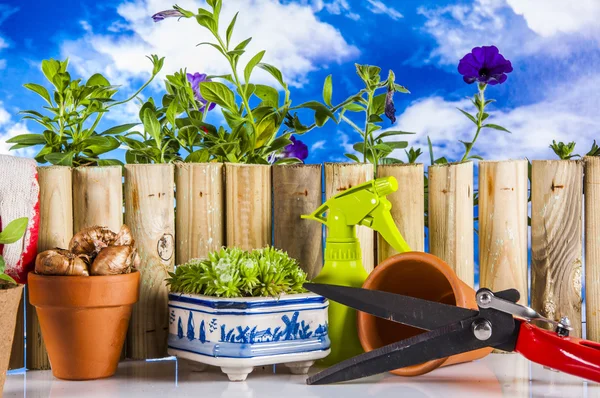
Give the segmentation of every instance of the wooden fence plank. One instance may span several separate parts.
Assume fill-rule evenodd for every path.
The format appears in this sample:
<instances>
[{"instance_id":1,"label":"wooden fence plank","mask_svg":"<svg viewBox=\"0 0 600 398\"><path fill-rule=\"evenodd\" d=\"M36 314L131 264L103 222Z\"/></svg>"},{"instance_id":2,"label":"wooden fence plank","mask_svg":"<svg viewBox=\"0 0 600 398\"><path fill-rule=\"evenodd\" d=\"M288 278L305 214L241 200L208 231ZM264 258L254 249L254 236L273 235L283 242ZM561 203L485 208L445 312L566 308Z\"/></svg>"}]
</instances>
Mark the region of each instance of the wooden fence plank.
<instances>
[{"instance_id":1,"label":"wooden fence plank","mask_svg":"<svg viewBox=\"0 0 600 398\"><path fill-rule=\"evenodd\" d=\"M176 182L176 201L177 205L176 218L176 264L182 264L194 258L206 258L208 253L219 249L225 245L224 226L224 199L223 164L217 163L194 164L186 163L176 164L175 174Z\"/></svg>"},{"instance_id":2,"label":"wooden fence plank","mask_svg":"<svg viewBox=\"0 0 600 398\"><path fill-rule=\"evenodd\" d=\"M73 234L72 174L71 168L62 166L38 167L38 176L40 187L40 227L38 243L38 252L54 248L68 248L68 244ZM27 327L27 369L51 369L47 354L36 312L34 307L30 305L28 298L26 311Z\"/></svg>"},{"instance_id":3,"label":"wooden fence plank","mask_svg":"<svg viewBox=\"0 0 600 398\"><path fill-rule=\"evenodd\" d=\"M274 246L285 251L293 258L298 260L302 268L308 275L309 279L316 277L322 268L323 264L322 229L322 224L314 221L300 219L301 215L313 213L322 203L322 185L321 180L322 168L321 164L311 165L282 165L273 167L273 183L274 217Z\"/></svg>"},{"instance_id":4,"label":"wooden fence plank","mask_svg":"<svg viewBox=\"0 0 600 398\"><path fill-rule=\"evenodd\" d=\"M595 341L600 341L600 210L599 206L600 202L600 157L585 157L585 183L584 187L585 211L585 274L586 296L586 317L587 339Z\"/></svg>"},{"instance_id":5,"label":"wooden fence plank","mask_svg":"<svg viewBox=\"0 0 600 398\"><path fill-rule=\"evenodd\" d=\"M326 200L348 189L373 179L374 177L374 170L372 164L353 163L325 163L325 188ZM357 226L356 231L360 244L362 252L362 259L365 270L370 273L374 269L375 263L375 234L373 230L363 226Z\"/></svg>"},{"instance_id":6,"label":"wooden fence plank","mask_svg":"<svg viewBox=\"0 0 600 398\"><path fill-rule=\"evenodd\" d=\"M428 170L429 182L429 208L428 215L430 252L442 259L449 264L461 280L470 286L474 286L474 235L473 212L473 165L470 161L465 163L430 166Z\"/></svg>"},{"instance_id":7,"label":"wooden fence plank","mask_svg":"<svg viewBox=\"0 0 600 398\"><path fill-rule=\"evenodd\" d=\"M399 190L387 196L392 204L391 212L397 227L404 238L413 251L424 251L424 168L423 164L398 164L394 165L379 165L377 168L377 178L382 177L393 176L398 180ZM377 245L378 263L397 253L378 233Z\"/></svg>"},{"instance_id":8,"label":"wooden fence plank","mask_svg":"<svg viewBox=\"0 0 600 398\"><path fill-rule=\"evenodd\" d=\"M567 160L556 160L552 161L532 161L532 244L532 283L531 287L532 307L546 317L558 321L561 316L568 316L574 329L571 335L581 336L582 322L581 313L582 263L582 231L581 227L583 169L581 161Z\"/></svg>"},{"instance_id":9,"label":"wooden fence plank","mask_svg":"<svg viewBox=\"0 0 600 398\"><path fill-rule=\"evenodd\" d=\"M128 335L127 354L129 358L138 359L158 358L167 356L168 317L168 291L165 280L174 267L175 228L174 211L174 166L165 164L153 164L149 165L125 165L125 222L130 227L141 258L141 268L140 297L139 302L134 306Z\"/></svg>"},{"instance_id":10,"label":"wooden fence plank","mask_svg":"<svg viewBox=\"0 0 600 398\"><path fill-rule=\"evenodd\" d=\"M528 163L525 159L511 161L480 161L479 166L479 246L480 286L488 288L495 292L511 288L516 288L521 296L520 304L528 305L528 260L527 256L528 246L527 221L528 199L528 180L527 175Z\"/></svg>"}]
</instances>

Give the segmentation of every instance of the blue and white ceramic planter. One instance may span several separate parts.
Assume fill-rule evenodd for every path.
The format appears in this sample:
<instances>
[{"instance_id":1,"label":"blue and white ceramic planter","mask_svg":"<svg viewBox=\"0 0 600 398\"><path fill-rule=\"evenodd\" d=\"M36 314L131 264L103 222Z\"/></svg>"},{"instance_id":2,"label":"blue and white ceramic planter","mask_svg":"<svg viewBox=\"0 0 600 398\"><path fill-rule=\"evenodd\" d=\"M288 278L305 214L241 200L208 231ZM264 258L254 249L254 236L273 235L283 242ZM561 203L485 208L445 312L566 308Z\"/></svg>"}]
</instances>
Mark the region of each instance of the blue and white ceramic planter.
<instances>
[{"instance_id":1,"label":"blue and white ceramic planter","mask_svg":"<svg viewBox=\"0 0 600 398\"><path fill-rule=\"evenodd\" d=\"M169 327L168 348L169 354L208 365L219 366L231 381L243 381L256 365L286 364L294 374L305 374L315 361L329 355L330 341L328 335L327 313L328 303L325 298L312 293L288 295L277 298L260 297L228 299L197 295L170 293L169 298Z\"/></svg>"}]
</instances>

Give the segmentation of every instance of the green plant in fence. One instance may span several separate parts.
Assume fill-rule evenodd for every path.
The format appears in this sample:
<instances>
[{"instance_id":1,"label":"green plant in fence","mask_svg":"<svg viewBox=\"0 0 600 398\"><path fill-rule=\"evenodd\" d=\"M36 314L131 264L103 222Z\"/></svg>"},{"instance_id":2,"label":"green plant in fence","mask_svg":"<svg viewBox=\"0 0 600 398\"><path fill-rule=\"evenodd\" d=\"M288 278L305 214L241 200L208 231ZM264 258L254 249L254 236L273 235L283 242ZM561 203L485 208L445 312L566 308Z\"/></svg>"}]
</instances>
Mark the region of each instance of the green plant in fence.
<instances>
[{"instance_id":1,"label":"green plant in fence","mask_svg":"<svg viewBox=\"0 0 600 398\"><path fill-rule=\"evenodd\" d=\"M2 246L6 244L11 244L16 242L23 237L27 229L28 223L28 217L24 217L11 221L0 233L0 253L2 252ZM4 258L0 255L0 289L5 285L14 285L18 283L10 276L5 273L5 263Z\"/></svg>"},{"instance_id":2,"label":"green plant in fence","mask_svg":"<svg viewBox=\"0 0 600 398\"><path fill-rule=\"evenodd\" d=\"M20 112L25 120L33 120L45 129L39 134L21 134L6 141L13 144L12 150L42 145L43 147L35 157L38 162L69 166L122 164L118 160L100 159L100 155L105 154L119 147L120 143L114 136L126 132L138 123L118 125L101 132L97 131L98 126L105 114L115 107L131 101L151 82L161 69L165 59L152 55L150 59L153 66L151 77L132 95L124 100L118 101L113 99L119 88L112 85L102 74L94 74L85 82L80 79L73 79L68 71L68 60L62 61L51 59L42 61L42 72L54 89L51 94L45 86L28 82L24 87L40 96L45 102L45 114L34 110L27 110Z\"/></svg>"},{"instance_id":3,"label":"green plant in fence","mask_svg":"<svg viewBox=\"0 0 600 398\"><path fill-rule=\"evenodd\" d=\"M558 157L562 160L566 160L574 158L581 158L581 155L573 153L575 149L576 143L574 142L570 142L566 144L563 142L557 142L553 140L551 145L549 146ZM585 156L600 156L600 148L594 139L591 149L587 152Z\"/></svg>"},{"instance_id":4,"label":"green plant in fence","mask_svg":"<svg viewBox=\"0 0 600 398\"><path fill-rule=\"evenodd\" d=\"M330 119L336 120L330 108L320 102L312 101L292 107L289 88L280 71L275 66L262 62L266 51L261 51L254 55L244 67L241 75L239 61L251 39L251 37L237 44L232 43L231 39L239 13L235 15L227 27L224 36L219 32L222 0L207 0L208 8L199 8L197 13L186 10L176 5L170 10L159 12L152 17L157 22L169 17L193 18L214 37L214 41L198 44L212 46L226 59L230 67L230 73L218 76L208 76L192 88L198 88L197 100L201 99L206 105L203 112L199 112L188 115L190 123L198 129L199 139L194 141L200 147L193 152L207 150L210 160L238 163L268 164L273 163L298 163L300 159L293 157L281 157L284 148L294 144L291 139L292 134L301 135L316 127L322 126ZM203 122L209 109L209 104L219 105L227 126L214 127ZM254 68L264 69L277 81L279 87L251 83ZM292 111L306 109L314 111L315 123L310 126L304 125ZM161 140L155 139L158 145L167 145L166 141L179 138L169 136ZM205 159L207 155L201 151L195 157ZM158 131L153 117L153 131ZM165 119L158 119L161 124L165 123ZM185 141L189 142L186 131Z\"/></svg>"},{"instance_id":5,"label":"green plant in fence","mask_svg":"<svg viewBox=\"0 0 600 398\"><path fill-rule=\"evenodd\" d=\"M302 286L306 280L306 273L300 269L297 260L290 258L284 251L269 247L248 252L237 248L226 248L210 253L207 259L203 260L196 259L177 267L175 272L169 272L168 284L172 292L191 294L201 294L211 296L232 298L237 297L268 296L277 297L283 294L290 294L306 292Z\"/></svg>"}]
</instances>

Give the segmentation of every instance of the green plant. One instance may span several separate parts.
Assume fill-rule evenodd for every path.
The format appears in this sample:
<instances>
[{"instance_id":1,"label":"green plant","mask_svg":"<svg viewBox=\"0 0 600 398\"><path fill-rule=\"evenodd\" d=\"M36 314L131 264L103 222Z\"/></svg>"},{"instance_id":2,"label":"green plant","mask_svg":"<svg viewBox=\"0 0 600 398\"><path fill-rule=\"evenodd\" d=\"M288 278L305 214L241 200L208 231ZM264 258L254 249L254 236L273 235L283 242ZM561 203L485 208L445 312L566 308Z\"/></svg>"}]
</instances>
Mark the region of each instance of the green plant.
<instances>
[{"instance_id":1,"label":"green plant","mask_svg":"<svg viewBox=\"0 0 600 398\"><path fill-rule=\"evenodd\" d=\"M24 217L11 221L0 233L0 253L1 251L1 247L6 244L11 244L17 242L25 233L27 228L28 222L28 217ZM0 254L0 283L16 284L16 281L11 277L5 273L5 268L6 264L2 256Z\"/></svg>"},{"instance_id":2,"label":"green plant","mask_svg":"<svg viewBox=\"0 0 600 398\"><path fill-rule=\"evenodd\" d=\"M285 294L301 293L305 291L302 286L306 280L306 273L300 269L297 261L291 258L284 251L269 247L248 252L237 248L223 248L218 251L210 253L207 259L203 260L197 259L177 267L175 272L169 272L170 277L166 280L172 292L191 294L201 294L211 296L232 298L237 297L268 296L275 297Z\"/></svg>"},{"instance_id":3,"label":"green plant","mask_svg":"<svg viewBox=\"0 0 600 398\"><path fill-rule=\"evenodd\" d=\"M280 71L275 66L262 62L265 50L255 54L245 66L241 75L239 61L251 39L251 37L235 45L230 41L239 12L227 26L224 37L219 31L222 0L207 0L209 9L199 8L197 14L175 5L173 10L162 11L152 16L156 22L168 17L194 18L200 25L211 33L215 40L198 44L214 47L226 60L230 67L230 73L218 76L210 76L199 84L199 93L205 102L219 105L227 125L217 128L203 123L208 109L207 105L204 112L187 114L191 124L202 133L200 147L207 150L209 159L227 162L265 164L273 162L280 163L295 163L301 160L294 158L277 158L284 148L291 143L291 134L303 134L315 127L324 125L328 119L336 120L333 112L325 105L316 101L312 101L292 107L289 88ZM279 84L280 88L250 82L255 68L261 68L270 74ZM290 115L291 110L308 109L314 111L315 123L311 126L306 126L300 122L296 115ZM168 141L178 138L163 130L161 139L154 137L157 144L166 145ZM159 132L153 117L154 132ZM205 158L204 152L194 156ZM165 123L164 119L158 119L161 124ZM283 89L283 96L278 90ZM278 134L283 127L283 133Z\"/></svg>"},{"instance_id":4,"label":"green plant","mask_svg":"<svg viewBox=\"0 0 600 398\"><path fill-rule=\"evenodd\" d=\"M354 144L353 149L362 154L364 164L370 161L375 167L380 164L404 163L400 160L388 156L396 149L405 149L409 144L405 141L394 141L384 140L384 138L414 133L399 131L386 131L376 134L381 128L384 113L392 122L395 122L395 110L393 100L394 92L409 93L407 89L395 82L395 73L389 70L387 80L381 81L381 68L376 66L356 64L356 71L366 87L355 95L349 98L349 102L342 107L339 117L361 135L362 141ZM360 127L347 116L346 112L364 113L364 126ZM361 162L360 158L353 154L344 155L355 162ZM411 155L415 161L418 156L414 150ZM384 93L377 94L377 92L384 89Z\"/></svg>"},{"instance_id":5,"label":"green plant","mask_svg":"<svg viewBox=\"0 0 600 398\"><path fill-rule=\"evenodd\" d=\"M44 146L35 157L38 162L69 166L122 164L114 159L99 159L100 155L105 154L119 147L120 143L114 136L126 132L138 123L115 126L102 132L95 131L104 115L113 108L131 101L148 85L161 70L164 60L152 54L150 58L153 65L152 76L133 95L119 102L113 99L119 88L112 85L102 74L94 74L84 83L79 79L73 79L67 69L69 60L61 61L51 59L42 61L42 72L53 88L52 95L44 86L28 82L24 87L38 94L47 104L44 108L47 112L43 114L34 110L27 110L20 112L25 120L33 120L45 129L41 134L24 134L11 138L6 142L15 144L10 149L17 149L40 145Z\"/></svg>"},{"instance_id":6,"label":"green plant","mask_svg":"<svg viewBox=\"0 0 600 398\"><path fill-rule=\"evenodd\" d=\"M563 142L557 142L553 140L551 145L549 146L558 157L562 160L566 160L574 158L581 158L581 155L577 154L573 154L576 144L575 142L570 142L566 144ZM587 152L585 156L600 156L600 148L594 139L591 149Z\"/></svg>"}]
</instances>

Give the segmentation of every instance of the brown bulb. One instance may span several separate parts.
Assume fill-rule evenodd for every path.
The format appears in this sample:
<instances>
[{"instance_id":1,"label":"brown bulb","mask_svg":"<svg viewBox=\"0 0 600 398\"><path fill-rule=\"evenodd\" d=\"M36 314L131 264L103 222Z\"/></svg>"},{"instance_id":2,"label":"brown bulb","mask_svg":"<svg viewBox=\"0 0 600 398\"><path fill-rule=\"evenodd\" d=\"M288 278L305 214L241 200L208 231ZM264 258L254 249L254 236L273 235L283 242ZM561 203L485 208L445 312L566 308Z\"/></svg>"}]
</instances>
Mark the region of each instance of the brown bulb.
<instances>
[{"instance_id":1,"label":"brown bulb","mask_svg":"<svg viewBox=\"0 0 600 398\"><path fill-rule=\"evenodd\" d=\"M110 246L101 250L93 262L90 268L90 275L113 275L130 273L134 267L137 250L132 246Z\"/></svg>"},{"instance_id":2,"label":"brown bulb","mask_svg":"<svg viewBox=\"0 0 600 398\"><path fill-rule=\"evenodd\" d=\"M46 275L59 275L82 276L89 276L89 272L88 269L90 260L87 255L76 255L64 249L51 249L38 254L36 258L35 271L36 273Z\"/></svg>"},{"instance_id":3,"label":"brown bulb","mask_svg":"<svg viewBox=\"0 0 600 398\"><path fill-rule=\"evenodd\" d=\"M98 226L95 226L86 228L74 235L69 244L69 250L75 254L85 254L93 257L103 248L108 246L115 240L116 234L107 228Z\"/></svg>"}]
</instances>

